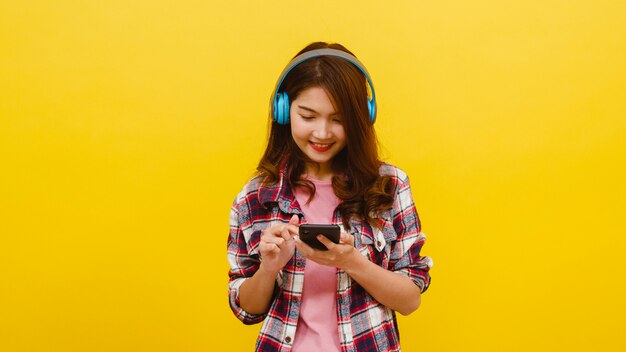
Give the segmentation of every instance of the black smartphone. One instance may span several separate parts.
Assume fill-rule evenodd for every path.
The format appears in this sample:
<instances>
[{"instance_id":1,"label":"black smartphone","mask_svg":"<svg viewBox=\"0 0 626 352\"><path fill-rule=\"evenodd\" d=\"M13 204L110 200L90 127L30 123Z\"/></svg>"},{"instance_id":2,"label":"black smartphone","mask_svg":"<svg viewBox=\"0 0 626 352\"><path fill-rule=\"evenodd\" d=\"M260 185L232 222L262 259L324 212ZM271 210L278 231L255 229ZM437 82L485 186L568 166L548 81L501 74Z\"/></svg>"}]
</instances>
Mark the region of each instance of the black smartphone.
<instances>
[{"instance_id":1,"label":"black smartphone","mask_svg":"<svg viewBox=\"0 0 626 352\"><path fill-rule=\"evenodd\" d=\"M301 224L299 227L299 236L301 240L310 246L315 249L322 250L327 250L327 248L316 238L320 233L335 243L339 243L340 237L340 229L339 225L306 224Z\"/></svg>"}]
</instances>

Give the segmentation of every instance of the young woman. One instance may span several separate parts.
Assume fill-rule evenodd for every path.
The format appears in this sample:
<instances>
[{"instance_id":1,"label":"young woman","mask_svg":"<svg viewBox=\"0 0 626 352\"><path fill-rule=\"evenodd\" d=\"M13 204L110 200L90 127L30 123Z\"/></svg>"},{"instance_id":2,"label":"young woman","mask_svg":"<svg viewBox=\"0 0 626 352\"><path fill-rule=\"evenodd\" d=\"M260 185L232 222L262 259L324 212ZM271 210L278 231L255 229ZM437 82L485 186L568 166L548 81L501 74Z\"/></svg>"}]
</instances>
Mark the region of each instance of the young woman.
<instances>
[{"instance_id":1,"label":"young woman","mask_svg":"<svg viewBox=\"0 0 626 352\"><path fill-rule=\"evenodd\" d=\"M419 254L425 240L414 205L407 175L398 168L380 161L373 124L376 118L376 103L373 85L365 67L343 45L318 42L305 47L287 66L281 75L272 96L271 110L272 122L267 148L257 168L257 175L246 184L235 200L231 212L228 244L230 305L236 316L246 324L263 323L256 345L256 351L400 351L395 312L406 315L416 310L421 303L421 294L429 287L431 259ZM304 224L338 224L343 230L338 244L321 235L317 237L327 250L314 249L299 238L299 225Z\"/></svg>"}]
</instances>

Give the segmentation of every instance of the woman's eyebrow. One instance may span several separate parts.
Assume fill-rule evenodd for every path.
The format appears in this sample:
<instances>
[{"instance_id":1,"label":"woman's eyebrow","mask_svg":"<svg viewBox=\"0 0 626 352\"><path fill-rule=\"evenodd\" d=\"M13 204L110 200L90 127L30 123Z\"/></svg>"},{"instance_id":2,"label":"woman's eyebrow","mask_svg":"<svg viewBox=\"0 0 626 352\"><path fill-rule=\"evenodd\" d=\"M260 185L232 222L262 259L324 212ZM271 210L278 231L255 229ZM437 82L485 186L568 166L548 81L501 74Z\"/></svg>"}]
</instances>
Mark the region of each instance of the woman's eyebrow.
<instances>
[{"instance_id":1,"label":"woman's eyebrow","mask_svg":"<svg viewBox=\"0 0 626 352\"><path fill-rule=\"evenodd\" d=\"M298 105L298 108L300 108L307 111L314 113L317 113L317 111L308 107L300 105Z\"/></svg>"},{"instance_id":2,"label":"woman's eyebrow","mask_svg":"<svg viewBox=\"0 0 626 352\"><path fill-rule=\"evenodd\" d=\"M312 113L319 114L317 111L311 108L305 106L299 105L297 105L297 107ZM330 115L331 116L336 116L340 114L336 112Z\"/></svg>"}]
</instances>

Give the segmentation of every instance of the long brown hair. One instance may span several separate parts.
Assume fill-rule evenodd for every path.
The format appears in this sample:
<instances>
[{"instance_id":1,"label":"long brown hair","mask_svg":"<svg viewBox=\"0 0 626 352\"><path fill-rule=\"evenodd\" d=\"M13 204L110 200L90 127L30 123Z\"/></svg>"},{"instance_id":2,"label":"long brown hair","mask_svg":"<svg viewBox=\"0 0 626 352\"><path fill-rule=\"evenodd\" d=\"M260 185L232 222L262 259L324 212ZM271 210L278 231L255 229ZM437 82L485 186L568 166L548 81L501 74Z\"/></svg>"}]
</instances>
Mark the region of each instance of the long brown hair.
<instances>
[{"instance_id":1,"label":"long brown hair","mask_svg":"<svg viewBox=\"0 0 626 352\"><path fill-rule=\"evenodd\" d=\"M342 201L338 208L342 217L345 229L349 229L349 219L353 217L367 221L374 226L379 226L372 218L383 210L391 208L393 200L393 191L390 176L380 176L379 169L383 162L379 160L376 135L368 112L366 79L362 72L351 63L343 59L331 56L321 56L306 60L293 68L285 78L281 85L280 91L285 91L293 102L303 90L313 87L320 87L326 91L341 117L346 134L347 145L333 158L331 166L334 174L332 184L334 192ZM265 184L273 184L278 181L281 167L285 167L285 175L293 187L302 187L310 193L309 202L313 197L315 190L314 184L301 178L307 164L313 163L298 147L292 138L290 126L272 122L265 152L257 168L257 173L265 178ZM295 56L314 49L330 48L352 53L340 44L331 44L323 42L316 42L307 46Z\"/></svg>"}]
</instances>

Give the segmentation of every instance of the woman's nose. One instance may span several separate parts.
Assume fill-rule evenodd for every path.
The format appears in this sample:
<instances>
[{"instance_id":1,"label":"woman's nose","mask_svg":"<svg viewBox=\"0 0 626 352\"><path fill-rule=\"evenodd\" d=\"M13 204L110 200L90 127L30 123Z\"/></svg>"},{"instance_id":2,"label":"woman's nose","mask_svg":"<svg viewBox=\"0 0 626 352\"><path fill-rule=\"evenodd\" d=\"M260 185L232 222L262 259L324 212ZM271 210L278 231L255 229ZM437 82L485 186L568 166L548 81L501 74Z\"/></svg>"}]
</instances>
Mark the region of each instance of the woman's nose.
<instances>
[{"instance_id":1,"label":"woman's nose","mask_svg":"<svg viewBox=\"0 0 626 352\"><path fill-rule=\"evenodd\" d=\"M317 123L313 132L314 137L321 139L325 139L331 137L332 133L330 129L330 123L325 119L320 119L318 125Z\"/></svg>"}]
</instances>

